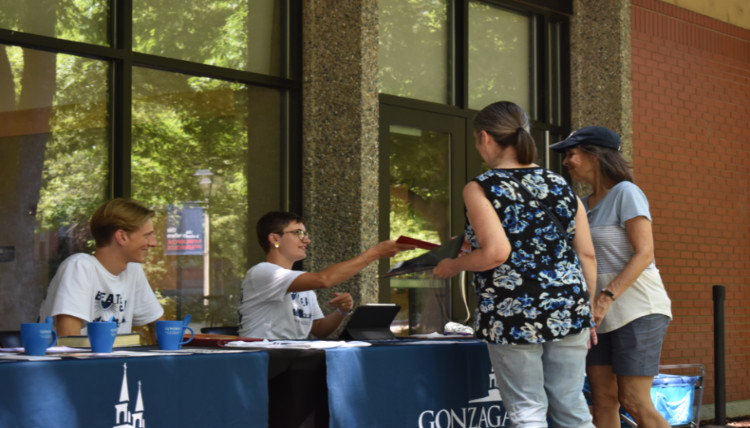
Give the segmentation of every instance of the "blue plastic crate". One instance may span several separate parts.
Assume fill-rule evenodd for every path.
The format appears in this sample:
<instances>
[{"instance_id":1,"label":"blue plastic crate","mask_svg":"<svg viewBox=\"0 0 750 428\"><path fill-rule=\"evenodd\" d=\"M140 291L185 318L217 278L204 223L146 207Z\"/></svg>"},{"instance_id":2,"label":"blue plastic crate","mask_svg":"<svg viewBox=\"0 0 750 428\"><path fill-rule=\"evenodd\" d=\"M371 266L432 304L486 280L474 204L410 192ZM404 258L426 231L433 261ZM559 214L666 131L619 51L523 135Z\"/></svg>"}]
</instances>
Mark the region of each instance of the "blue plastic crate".
<instances>
[{"instance_id":1,"label":"blue plastic crate","mask_svg":"<svg viewBox=\"0 0 750 428\"><path fill-rule=\"evenodd\" d=\"M686 425L690 424L693 420L694 414L695 390L696 385L701 378L698 376L686 376L663 374L659 374L654 379L650 393L653 402L656 408L665 418L671 426Z\"/></svg>"},{"instance_id":2,"label":"blue plastic crate","mask_svg":"<svg viewBox=\"0 0 750 428\"><path fill-rule=\"evenodd\" d=\"M668 422L672 426L685 426L698 427L699 423L695 413L697 403L699 407L701 396L702 389L703 366L699 364L689 364L691 365L660 366L660 368L670 369L679 368L700 368L701 376L691 376L668 374L659 374L655 376L650 392L652 400L657 410ZM621 423L623 427L633 427L637 426L630 415L622 408L620 409ZM593 405L589 383L586 377L583 390L588 404Z\"/></svg>"}]
</instances>

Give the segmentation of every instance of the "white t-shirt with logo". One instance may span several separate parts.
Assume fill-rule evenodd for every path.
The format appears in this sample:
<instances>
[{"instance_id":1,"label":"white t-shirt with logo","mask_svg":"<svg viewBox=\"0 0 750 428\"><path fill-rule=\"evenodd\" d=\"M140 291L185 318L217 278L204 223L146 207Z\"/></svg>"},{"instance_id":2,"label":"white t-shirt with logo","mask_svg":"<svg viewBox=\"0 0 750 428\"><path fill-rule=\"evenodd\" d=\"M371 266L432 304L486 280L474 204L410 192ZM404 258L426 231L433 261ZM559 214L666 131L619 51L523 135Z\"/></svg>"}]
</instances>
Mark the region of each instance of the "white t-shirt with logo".
<instances>
[{"instance_id":1,"label":"white t-shirt with logo","mask_svg":"<svg viewBox=\"0 0 750 428\"><path fill-rule=\"evenodd\" d=\"M306 272L287 269L269 262L262 262L252 267L247 273L242 285L242 296L239 309L240 317L239 336L269 339L307 339L310 333L313 321L325 317L319 306L315 291L288 292L290 285L297 277Z\"/></svg>"},{"instance_id":2,"label":"white t-shirt with logo","mask_svg":"<svg viewBox=\"0 0 750 428\"><path fill-rule=\"evenodd\" d=\"M86 326L89 321L107 321L113 317L118 323L118 334L130 333L133 326L145 325L158 319L163 315L163 310L148 282L140 263L128 263L126 269L117 276L109 272L93 255L78 253L67 258L60 266L51 282L38 314L42 323L47 316L68 315L84 320L81 334L86 334Z\"/></svg>"}]
</instances>

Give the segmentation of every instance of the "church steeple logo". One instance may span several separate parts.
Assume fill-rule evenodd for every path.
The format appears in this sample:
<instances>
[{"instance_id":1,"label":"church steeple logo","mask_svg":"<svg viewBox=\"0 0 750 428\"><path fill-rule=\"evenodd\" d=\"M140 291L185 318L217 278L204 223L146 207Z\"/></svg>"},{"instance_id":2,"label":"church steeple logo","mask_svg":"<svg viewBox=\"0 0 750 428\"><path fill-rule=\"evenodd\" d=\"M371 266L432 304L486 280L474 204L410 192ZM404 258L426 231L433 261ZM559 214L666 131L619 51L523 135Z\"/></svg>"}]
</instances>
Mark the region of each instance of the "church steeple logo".
<instances>
[{"instance_id":1,"label":"church steeple logo","mask_svg":"<svg viewBox=\"0 0 750 428\"><path fill-rule=\"evenodd\" d=\"M476 403L491 402L502 401L499 390L497 386L495 374L494 375L494 368L489 374L489 383L490 387L488 391L488 395L486 397L470 400L469 403Z\"/></svg>"},{"instance_id":2,"label":"church steeple logo","mask_svg":"<svg viewBox=\"0 0 750 428\"><path fill-rule=\"evenodd\" d=\"M130 411L130 396L128 387L127 372L127 364L123 363L123 379L121 387L119 400L115 406L115 424L112 428L146 428L146 423L144 413L144 408L142 396L142 388L140 379L138 382L138 391L134 409Z\"/></svg>"}]
</instances>

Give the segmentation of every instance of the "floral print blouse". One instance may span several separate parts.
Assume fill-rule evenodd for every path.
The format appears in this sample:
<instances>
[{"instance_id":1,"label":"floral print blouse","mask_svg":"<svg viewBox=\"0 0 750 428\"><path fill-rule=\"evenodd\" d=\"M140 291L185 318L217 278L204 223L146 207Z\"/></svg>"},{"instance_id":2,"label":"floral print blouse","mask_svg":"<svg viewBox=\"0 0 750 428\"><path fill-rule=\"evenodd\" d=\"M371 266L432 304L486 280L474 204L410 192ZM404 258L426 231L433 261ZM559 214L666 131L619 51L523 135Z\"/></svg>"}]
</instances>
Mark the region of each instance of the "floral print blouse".
<instances>
[{"instance_id":1,"label":"floral print blouse","mask_svg":"<svg viewBox=\"0 0 750 428\"><path fill-rule=\"evenodd\" d=\"M474 273L473 284L478 297L474 328L479 339L492 343L505 344L533 344L559 340L593 326L589 297L579 260L571 244L575 231L575 217L578 207L576 195L561 175L540 167L521 169L496 169L488 171L475 178L494 207L511 244L512 250L507 260L495 269ZM556 224L540 206L538 201L542 202L557 216L569 235L567 241ZM465 235L473 248L478 248L478 242L471 226L467 221ZM511 173L528 190L520 189L518 183L507 177ZM530 197L530 191L536 199Z\"/></svg>"}]
</instances>

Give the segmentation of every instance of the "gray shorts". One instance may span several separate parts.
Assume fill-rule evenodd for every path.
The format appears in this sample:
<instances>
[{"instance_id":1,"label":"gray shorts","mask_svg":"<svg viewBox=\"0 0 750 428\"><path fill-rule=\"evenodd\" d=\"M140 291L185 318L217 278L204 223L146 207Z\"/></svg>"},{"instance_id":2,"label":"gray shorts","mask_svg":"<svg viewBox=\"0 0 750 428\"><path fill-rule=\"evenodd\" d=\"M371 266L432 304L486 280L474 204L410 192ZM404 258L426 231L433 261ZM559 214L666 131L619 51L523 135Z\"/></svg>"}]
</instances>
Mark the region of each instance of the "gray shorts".
<instances>
[{"instance_id":1,"label":"gray shorts","mask_svg":"<svg viewBox=\"0 0 750 428\"><path fill-rule=\"evenodd\" d=\"M616 330L598 335L598 345L592 347L587 354L587 366L602 365L611 365L613 373L624 376L657 376L662 346L670 320L668 316L660 314L652 314L637 319Z\"/></svg>"}]
</instances>

